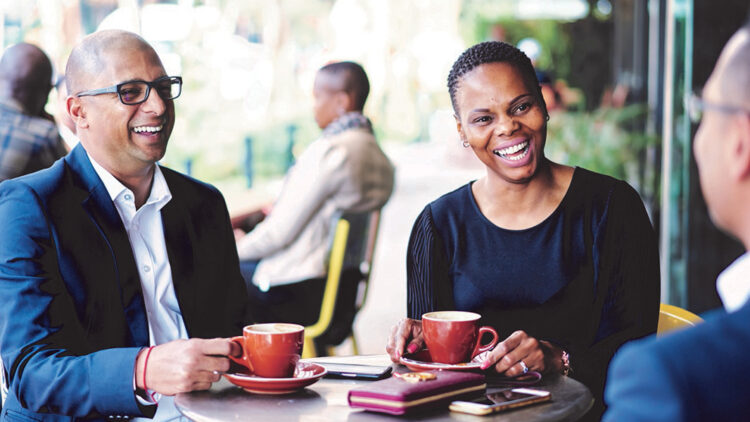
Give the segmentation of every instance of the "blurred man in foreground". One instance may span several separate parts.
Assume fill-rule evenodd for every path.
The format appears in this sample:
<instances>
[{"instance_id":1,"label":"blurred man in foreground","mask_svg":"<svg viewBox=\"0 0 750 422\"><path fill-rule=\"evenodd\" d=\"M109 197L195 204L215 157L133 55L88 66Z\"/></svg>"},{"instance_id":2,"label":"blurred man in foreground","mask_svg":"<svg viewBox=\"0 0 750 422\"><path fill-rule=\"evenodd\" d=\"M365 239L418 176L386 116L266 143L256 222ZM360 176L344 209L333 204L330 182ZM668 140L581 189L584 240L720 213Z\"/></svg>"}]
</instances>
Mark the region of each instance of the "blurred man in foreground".
<instances>
[{"instance_id":1,"label":"blurred man in foreground","mask_svg":"<svg viewBox=\"0 0 750 422\"><path fill-rule=\"evenodd\" d=\"M70 154L47 170L0 183L0 277L0 350L10 389L0 420L69 420L73 417L100 418L128 416L154 416L169 408L159 396L209 388L230 365L227 355L239 355L239 347L225 337L239 335L247 319L247 302L226 205L217 189L155 164L163 157L175 121L174 100L181 94L182 78L167 75L156 52L140 36L124 31L100 31L85 38L71 53L66 70L68 92L67 107L81 141Z\"/></svg>"},{"instance_id":2,"label":"blurred man in foreground","mask_svg":"<svg viewBox=\"0 0 750 422\"><path fill-rule=\"evenodd\" d=\"M750 415L750 305L750 254L746 252L718 276L717 287L726 311L713 316L697 326L656 339L651 338L626 345L611 363L605 397L610 408L603 419L609 421L745 421ZM728 233L736 237L750 250L750 21L733 36L725 47L703 91L702 98L693 97L690 104L692 114L701 121L695 137L693 148L700 176L701 187L714 223Z\"/></svg>"},{"instance_id":3,"label":"blurred man in foreground","mask_svg":"<svg viewBox=\"0 0 750 422\"><path fill-rule=\"evenodd\" d=\"M45 53L36 46L24 42L8 47L0 59L0 141L0 181L26 174L48 167L56 160L64 155L66 151L53 120L44 110L52 84L52 65Z\"/></svg>"}]
</instances>

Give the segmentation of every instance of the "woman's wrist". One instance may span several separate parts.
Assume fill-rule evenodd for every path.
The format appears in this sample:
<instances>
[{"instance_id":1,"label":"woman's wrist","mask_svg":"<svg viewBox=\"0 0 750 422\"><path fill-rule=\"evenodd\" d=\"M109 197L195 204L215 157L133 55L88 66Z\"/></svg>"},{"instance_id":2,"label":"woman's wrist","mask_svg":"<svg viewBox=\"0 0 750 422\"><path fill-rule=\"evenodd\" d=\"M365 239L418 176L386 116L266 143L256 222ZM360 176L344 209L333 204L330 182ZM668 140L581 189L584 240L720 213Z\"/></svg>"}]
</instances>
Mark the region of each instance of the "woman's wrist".
<instances>
[{"instance_id":1,"label":"woman's wrist","mask_svg":"<svg viewBox=\"0 0 750 422\"><path fill-rule=\"evenodd\" d=\"M570 356L568 352L564 350L562 350L561 359L561 366L560 373L564 376L568 376L572 371L572 369L570 363Z\"/></svg>"},{"instance_id":2,"label":"woman's wrist","mask_svg":"<svg viewBox=\"0 0 750 422\"><path fill-rule=\"evenodd\" d=\"M544 348L545 354L545 360L546 372L551 373L559 373L566 376L572 371L570 364L570 356L568 352L548 341L540 341L540 342Z\"/></svg>"}]
</instances>

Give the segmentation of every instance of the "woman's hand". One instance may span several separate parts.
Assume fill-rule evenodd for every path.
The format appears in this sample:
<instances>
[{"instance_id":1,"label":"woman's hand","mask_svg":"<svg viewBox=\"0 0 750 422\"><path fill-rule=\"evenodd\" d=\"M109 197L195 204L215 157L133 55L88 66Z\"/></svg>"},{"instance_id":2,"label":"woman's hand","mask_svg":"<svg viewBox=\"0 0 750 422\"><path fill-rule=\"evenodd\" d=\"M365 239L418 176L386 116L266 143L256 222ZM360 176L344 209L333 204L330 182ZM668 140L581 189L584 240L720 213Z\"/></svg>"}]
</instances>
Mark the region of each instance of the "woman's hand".
<instances>
[{"instance_id":1,"label":"woman's hand","mask_svg":"<svg viewBox=\"0 0 750 422\"><path fill-rule=\"evenodd\" d=\"M483 370L494 366L496 372L509 377L515 377L523 374L528 371L536 371L542 373L561 370L562 361L562 350L547 341L540 341L530 336L523 331L516 331L496 346L487 356L481 366Z\"/></svg>"},{"instance_id":2,"label":"woman's hand","mask_svg":"<svg viewBox=\"0 0 750 422\"><path fill-rule=\"evenodd\" d=\"M398 363L401 356L406 348L407 353L413 353L422 348L423 344L422 325L421 320L416 320L405 318L393 327L387 345L386 350L393 362Z\"/></svg>"}]
</instances>

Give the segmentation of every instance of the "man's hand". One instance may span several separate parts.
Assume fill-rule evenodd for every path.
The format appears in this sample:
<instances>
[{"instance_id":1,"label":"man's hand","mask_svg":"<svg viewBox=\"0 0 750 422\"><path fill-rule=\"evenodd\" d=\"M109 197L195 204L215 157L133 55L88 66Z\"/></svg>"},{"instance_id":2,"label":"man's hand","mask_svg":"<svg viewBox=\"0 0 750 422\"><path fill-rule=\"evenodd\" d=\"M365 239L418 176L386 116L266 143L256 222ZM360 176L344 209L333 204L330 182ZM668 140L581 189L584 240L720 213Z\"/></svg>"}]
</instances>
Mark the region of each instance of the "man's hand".
<instances>
[{"instance_id":1,"label":"man's hand","mask_svg":"<svg viewBox=\"0 0 750 422\"><path fill-rule=\"evenodd\" d=\"M233 231L234 236L236 243L246 235L246 232L239 228L234 228Z\"/></svg>"},{"instance_id":2,"label":"man's hand","mask_svg":"<svg viewBox=\"0 0 750 422\"><path fill-rule=\"evenodd\" d=\"M229 370L230 362L227 355L238 356L242 353L237 344L228 339L218 338L214 339L200 339L178 340L156 346L152 349L146 366L146 350L138 354L136 362L136 387L143 389L147 388L158 393L169 396L184 392L209 389L212 383L220 380L220 374ZM144 386L144 369L146 373Z\"/></svg>"}]
</instances>

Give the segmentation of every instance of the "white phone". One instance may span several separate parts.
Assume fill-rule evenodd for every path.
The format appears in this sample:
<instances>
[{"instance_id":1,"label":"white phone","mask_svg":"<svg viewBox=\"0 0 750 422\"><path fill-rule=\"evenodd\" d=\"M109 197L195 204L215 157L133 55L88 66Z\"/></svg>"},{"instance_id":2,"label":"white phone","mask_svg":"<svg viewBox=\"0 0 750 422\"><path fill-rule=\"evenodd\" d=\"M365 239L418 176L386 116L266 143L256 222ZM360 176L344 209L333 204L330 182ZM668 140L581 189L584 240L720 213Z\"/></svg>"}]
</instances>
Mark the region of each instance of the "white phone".
<instances>
[{"instance_id":1,"label":"white phone","mask_svg":"<svg viewBox=\"0 0 750 422\"><path fill-rule=\"evenodd\" d=\"M479 415L485 415L532 404L549 401L552 395L548 391L526 388L514 388L487 394L483 397L475 400L467 401L453 401L449 407L451 411Z\"/></svg>"}]
</instances>

